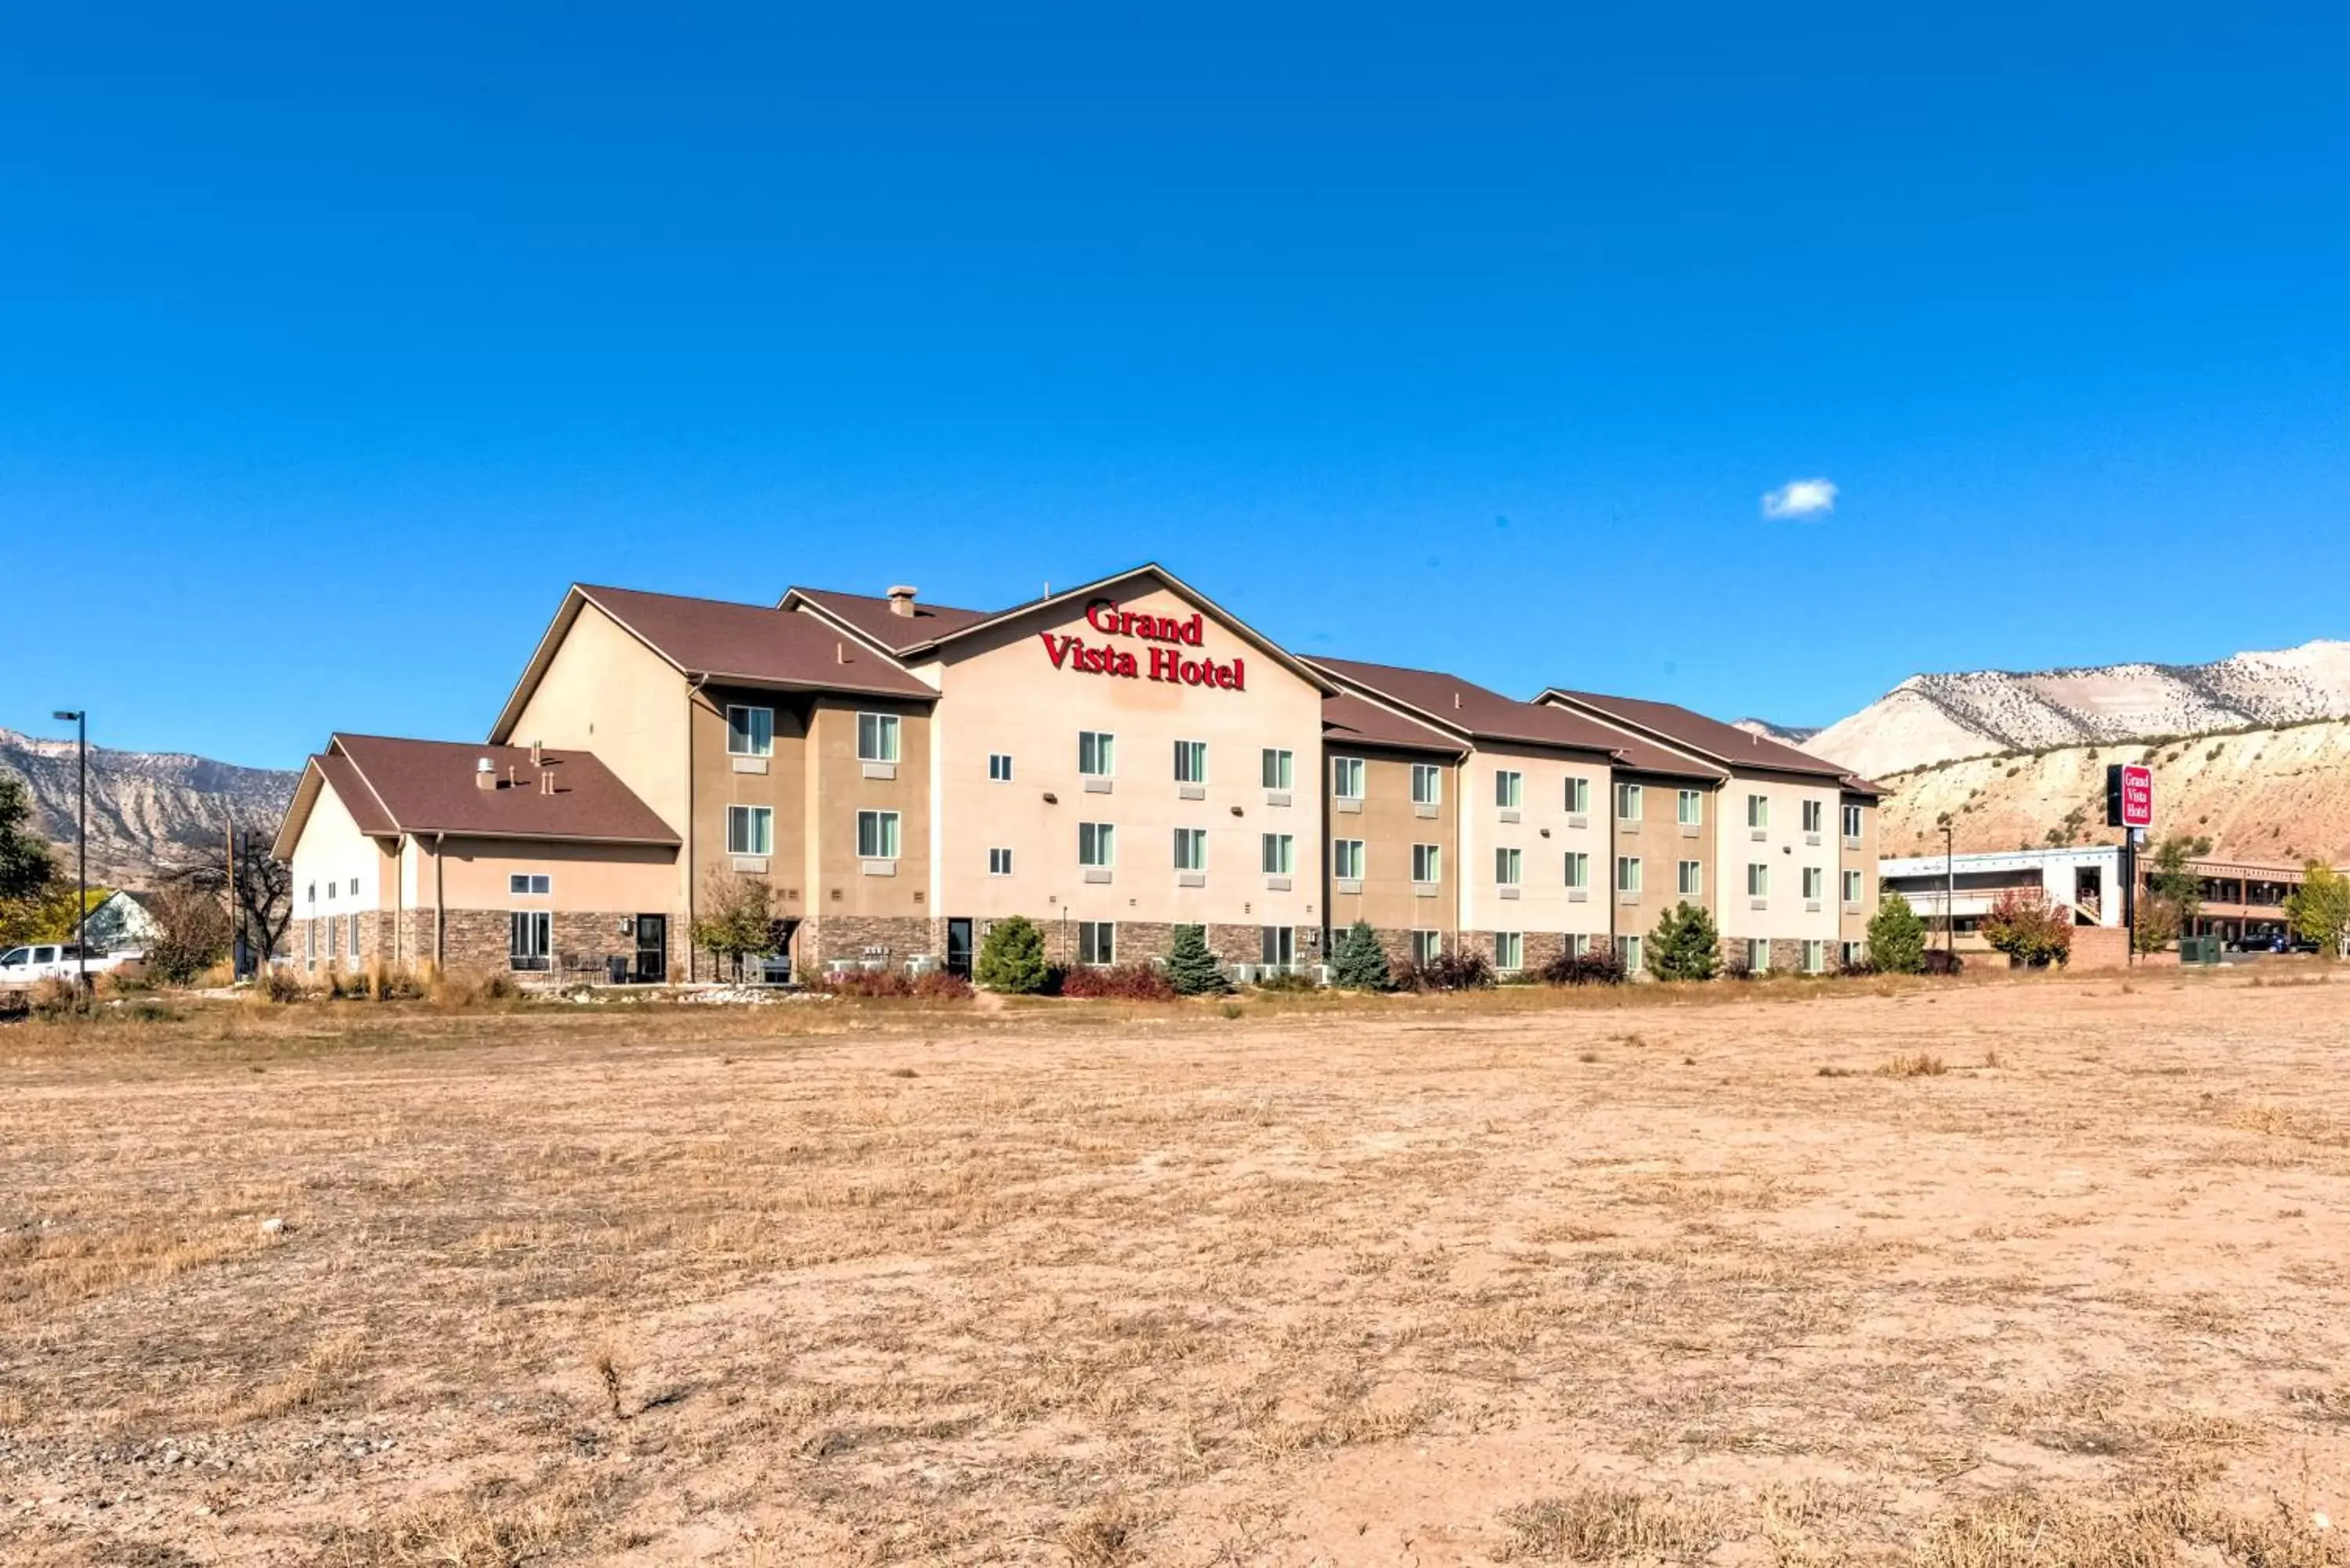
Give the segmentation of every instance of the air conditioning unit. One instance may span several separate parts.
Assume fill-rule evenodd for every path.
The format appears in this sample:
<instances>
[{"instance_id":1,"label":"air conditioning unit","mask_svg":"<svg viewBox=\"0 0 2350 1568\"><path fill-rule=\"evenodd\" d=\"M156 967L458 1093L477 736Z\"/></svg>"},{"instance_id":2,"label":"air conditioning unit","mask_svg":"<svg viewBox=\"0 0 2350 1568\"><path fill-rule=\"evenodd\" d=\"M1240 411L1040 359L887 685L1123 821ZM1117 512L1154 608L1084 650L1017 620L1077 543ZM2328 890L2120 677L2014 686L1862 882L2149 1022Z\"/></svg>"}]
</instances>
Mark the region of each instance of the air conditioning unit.
<instances>
[{"instance_id":1,"label":"air conditioning unit","mask_svg":"<svg viewBox=\"0 0 2350 1568\"><path fill-rule=\"evenodd\" d=\"M1327 988L1332 982L1332 966L1328 964L1314 964L1310 971L1315 985Z\"/></svg>"},{"instance_id":2,"label":"air conditioning unit","mask_svg":"<svg viewBox=\"0 0 2350 1568\"><path fill-rule=\"evenodd\" d=\"M1235 963L1227 966L1227 975L1234 983L1253 983L1258 978L1258 972L1261 966L1244 963Z\"/></svg>"}]
</instances>

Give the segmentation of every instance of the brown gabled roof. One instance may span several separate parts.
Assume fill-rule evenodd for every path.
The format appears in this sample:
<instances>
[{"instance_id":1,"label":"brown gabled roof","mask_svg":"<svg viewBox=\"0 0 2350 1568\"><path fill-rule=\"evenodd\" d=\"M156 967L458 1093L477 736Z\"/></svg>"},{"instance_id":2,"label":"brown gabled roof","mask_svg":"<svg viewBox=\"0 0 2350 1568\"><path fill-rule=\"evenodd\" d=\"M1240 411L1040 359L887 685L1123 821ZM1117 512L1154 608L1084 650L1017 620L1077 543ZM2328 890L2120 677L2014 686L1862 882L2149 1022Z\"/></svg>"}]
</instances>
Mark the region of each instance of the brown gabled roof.
<instances>
[{"instance_id":1,"label":"brown gabled roof","mask_svg":"<svg viewBox=\"0 0 2350 1568\"><path fill-rule=\"evenodd\" d=\"M993 618L996 612L959 608L914 601L912 616L900 615L889 597L794 587L786 597L787 604L793 596L834 617L885 648L899 652L928 643Z\"/></svg>"},{"instance_id":2,"label":"brown gabled roof","mask_svg":"<svg viewBox=\"0 0 2350 1568\"><path fill-rule=\"evenodd\" d=\"M1665 701L1612 696L1553 688L1543 692L1541 701L1555 700L1657 737L1729 767L1748 767L1848 780L1856 786L1866 786L1842 767L1780 742Z\"/></svg>"},{"instance_id":3,"label":"brown gabled roof","mask_svg":"<svg viewBox=\"0 0 2350 1568\"><path fill-rule=\"evenodd\" d=\"M1376 745L1432 752L1458 757L1467 749L1458 739L1355 693L1344 691L1323 698L1322 712L1325 741L1343 744Z\"/></svg>"},{"instance_id":4,"label":"brown gabled roof","mask_svg":"<svg viewBox=\"0 0 2350 1568\"><path fill-rule=\"evenodd\" d=\"M1580 750L1607 755L1627 768L1676 776L1720 779L1721 772L1663 746L1653 744L1566 709L1521 701L1447 673L1319 658L1308 661L1344 683L1374 693L1440 729L1473 739Z\"/></svg>"},{"instance_id":5,"label":"brown gabled roof","mask_svg":"<svg viewBox=\"0 0 2350 1568\"><path fill-rule=\"evenodd\" d=\"M337 733L325 752L311 757L278 835L279 857L288 856L318 792L315 780L332 786L363 832L374 836L409 834L676 846L680 836L591 753L546 749L534 764L529 748ZM484 789L476 781L484 759L499 787ZM551 794L542 783L543 776L554 779Z\"/></svg>"}]
</instances>

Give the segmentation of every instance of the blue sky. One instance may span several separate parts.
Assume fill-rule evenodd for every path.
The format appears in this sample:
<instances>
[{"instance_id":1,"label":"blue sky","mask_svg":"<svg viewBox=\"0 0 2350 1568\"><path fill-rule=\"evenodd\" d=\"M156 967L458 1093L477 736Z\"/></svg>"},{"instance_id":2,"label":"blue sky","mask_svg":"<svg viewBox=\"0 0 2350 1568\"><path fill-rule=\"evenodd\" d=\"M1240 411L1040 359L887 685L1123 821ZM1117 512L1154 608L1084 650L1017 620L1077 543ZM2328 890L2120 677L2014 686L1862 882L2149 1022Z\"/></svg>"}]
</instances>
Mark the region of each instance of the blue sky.
<instances>
[{"instance_id":1,"label":"blue sky","mask_svg":"<svg viewBox=\"0 0 2350 1568\"><path fill-rule=\"evenodd\" d=\"M2346 634L2350 271L2348 24L2319 8L1821 7L998 9L636 7L163 8L20 7L0 52L0 506L14 586L0 601L0 725L48 732L51 708L87 703L106 742L288 764L335 728L467 737L484 731L568 580L768 600L794 582L989 606L1155 557L1302 650L1443 666L1514 691L1561 682L1668 697L1715 713L1824 722L1918 670L2210 657ZM1833 510L1768 519L1764 493L1811 478L1836 486Z\"/></svg>"}]
</instances>

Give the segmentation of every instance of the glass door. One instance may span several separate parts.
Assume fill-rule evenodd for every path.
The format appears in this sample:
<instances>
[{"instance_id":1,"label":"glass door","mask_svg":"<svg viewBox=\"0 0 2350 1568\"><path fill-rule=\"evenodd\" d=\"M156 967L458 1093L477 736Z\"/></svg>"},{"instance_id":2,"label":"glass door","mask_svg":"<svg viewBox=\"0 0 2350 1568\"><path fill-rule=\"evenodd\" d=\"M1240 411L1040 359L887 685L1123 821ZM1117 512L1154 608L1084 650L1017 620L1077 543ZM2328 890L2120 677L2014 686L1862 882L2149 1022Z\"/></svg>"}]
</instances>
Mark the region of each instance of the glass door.
<instances>
[{"instance_id":1,"label":"glass door","mask_svg":"<svg viewBox=\"0 0 2350 1568\"><path fill-rule=\"evenodd\" d=\"M636 938L635 979L639 983L666 983L667 916L660 914L639 914L635 920Z\"/></svg>"}]
</instances>

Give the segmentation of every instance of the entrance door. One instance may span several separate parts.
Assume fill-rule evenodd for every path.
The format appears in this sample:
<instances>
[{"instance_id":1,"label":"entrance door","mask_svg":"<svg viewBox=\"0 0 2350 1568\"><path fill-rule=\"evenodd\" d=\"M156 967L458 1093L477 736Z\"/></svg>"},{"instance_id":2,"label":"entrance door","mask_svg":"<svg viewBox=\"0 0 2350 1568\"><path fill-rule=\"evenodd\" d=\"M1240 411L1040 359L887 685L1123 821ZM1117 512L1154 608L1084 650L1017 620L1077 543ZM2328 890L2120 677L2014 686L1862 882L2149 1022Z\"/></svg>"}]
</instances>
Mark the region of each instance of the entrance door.
<instances>
[{"instance_id":1,"label":"entrance door","mask_svg":"<svg viewBox=\"0 0 2350 1568\"><path fill-rule=\"evenodd\" d=\"M639 914L635 920L636 937L635 980L640 983L666 983L667 916L660 914Z\"/></svg>"},{"instance_id":2,"label":"entrance door","mask_svg":"<svg viewBox=\"0 0 2350 1568\"><path fill-rule=\"evenodd\" d=\"M972 921L968 919L951 919L947 925L945 968L949 973L967 979L971 973L972 960Z\"/></svg>"}]
</instances>

